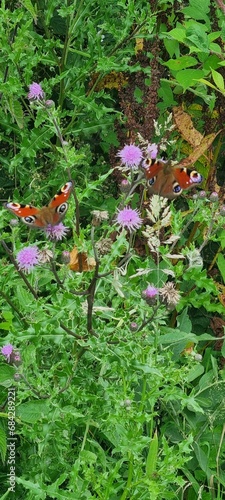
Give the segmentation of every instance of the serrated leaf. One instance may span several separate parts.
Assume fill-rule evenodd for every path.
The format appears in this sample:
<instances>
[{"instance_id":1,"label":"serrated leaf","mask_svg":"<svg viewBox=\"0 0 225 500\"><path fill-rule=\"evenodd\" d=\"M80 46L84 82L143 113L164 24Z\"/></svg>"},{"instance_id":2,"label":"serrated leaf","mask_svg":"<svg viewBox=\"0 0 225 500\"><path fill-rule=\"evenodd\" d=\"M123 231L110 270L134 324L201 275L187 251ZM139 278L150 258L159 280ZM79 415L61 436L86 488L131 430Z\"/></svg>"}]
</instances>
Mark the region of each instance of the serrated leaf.
<instances>
[{"instance_id":1,"label":"serrated leaf","mask_svg":"<svg viewBox=\"0 0 225 500\"><path fill-rule=\"evenodd\" d=\"M47 401L42 401L34 400L21 404L17 409L17 415L22 421L30 423L34 423L38 421L43 415L47 415L49 412L49 405Z\"/></svg>"},{"instance_id":2,"label":"serrated leaf","mask_svg":"<svg viewBox=\"0 0 225 500\"><path fill-rule=\"evenodd\" d=\"M10 111L13 118L16 122L19 128L22 129L24 125L23 118L23 110L21 105L19 101L12 96L11 96L8 102Z\"/></svg>"},{"instance_id":3,"label":"serrated leaf","mask_svg":"<svg viewBox=\"0 0 225 500\"><path fill-rule=\"evenodd\" d=\"M37 5L33 5L31 1L29 0L22 0L22 4L30 13L36 25L37 21Z\"/></svg>"}]
</instances>

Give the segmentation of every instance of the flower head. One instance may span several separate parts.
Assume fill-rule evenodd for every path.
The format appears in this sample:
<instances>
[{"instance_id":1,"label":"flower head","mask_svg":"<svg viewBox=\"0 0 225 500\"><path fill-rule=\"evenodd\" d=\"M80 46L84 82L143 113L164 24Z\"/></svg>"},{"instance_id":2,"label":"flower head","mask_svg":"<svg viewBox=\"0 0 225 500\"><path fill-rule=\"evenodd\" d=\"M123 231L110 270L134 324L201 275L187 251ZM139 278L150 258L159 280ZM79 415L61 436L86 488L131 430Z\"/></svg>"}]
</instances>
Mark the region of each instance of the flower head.
<instances>
[{"instance_id":1,"label":"flower head","mask_svg":"<svg viewBox=\"0 0 225 500\"><path fill-rule=\"evenodd\" d=\"M64 224L60 222L60 223L54 226L53 227L50 223L44 230L46 235L50 240L55 240L57 241L62 240L63 237L65 237L69 229L68 228L64 226Z\"/></svg>"},{"instance_id":2,"label":"flower head","mask_svg":"<svg viewBox=\"0 0 225 500\"><path fill-rule=\"evenodd\" d=\"M29 273L34 267L36 265L39 263L39 257L38 259L39 254L39 250L38 250L37 246L29 246L22 249L22 250L18 252L16 259L18 263L19 267L19 269L25 272Z\"/></svg>"},{"instance_id":3,"label":"flower head","mask_svg":"<svg viewBox=\"0 0 225 500\"><path fill-rule=\"evenodd\" d=\"M173 310L176 306L178 303L180 299L180 295L178 291L175 288L174 283L170 282L168 282L161 288L159 292L162 299L162 302L167 306L169 310Z\"/></svg>"},{"instance_id":4,"label":"flower head","mask_svg":"<svg viewBox=\"0 0 225 500\"><path fill-rule=\"evenodd\" d=\"M158 147L157 144L153 143L151 144L149 144L147 148L147 156L152 159L155 160L157 156L158 151Z\"/></svg>"},{"instance_id":5,"label":"flower head","mask_svg":"<svg viewBox=\"0 0 225 500\"><path fill-rule=\"evenodd\" d=\"M121 159L122 163L126 165L126 167L135 168L137 168L141 161L143 157L142 151L139 147L132 144L130 145L125 145L123 149L119 151L117 157L118 155Z\"/></svg>"},{"instance_id":6,"label":"flower head","mask_svg":"<svg viewBox=\"0 0 225 500\"><path fill-rule=\"evenodd\" d=\"M66 250L65 249L62 253L62 261L64 264L68 264L70 261L70 252Z\"/></svg>"},{"instance_id":7,"label":"flower head","mask_svg":"<svg viewBox=\"0 0 225 500\"><path fill-rule=\"evenodd\" d=\"M3 346L1 350L1 353L6 357L8 362L10 361L10 357L13 351L14 347L10 344Z\"/></svg>"},{"instance_id":8,"label":"flower head","mask_svg":"<svg viewBox=\"0 0 225 500\"><path fill-rule=\"evenodd\" d=\"M147 285L149 286L142 292L142 297L149 305L153 305L156 301L157 296L159 291L158 290L155 286L151 285Z\"/></svg>"},{"instance_id":9,"label":"flower head","mask_svg":"<svg viewBox=\"0 0 225 500\"><path fill-rule=\"evenodd\" d=\"M104 255L110 252L112 245L112 240L109 238L103 238L96 242L96 248L98 252L100 255Z\"/></svg>"},{"instance_id":10,"label":"flower head","mask_svg":"<svg viewBox=\"0 0 225 500\"><path fill-rule=\"evenodd\" d=\"M218 193L216 192L212 192L210 195L210 201L213 202L217 202L219 198Z\"/></svg>"},{"instance_id":11,"label":"flower head","mask_svg":"<svg viewBox=\"0 0 225 500\"><path fill-rule=\"evenodd\" d=\"M123 228L125 228L131 231L133 231L141 227L142 223L142 219L140 217L137 209L132 209L129 207L125 207L124 209L120 210L119 211L116 218L117 223Z\"/></svg>"},{"instance_id":12,"label":"flower head","mask_svg":"<svg viewBox=\"0 0 225 500\"><path fill-rule=\"evenodd\" d=\"M39 251L39 255L38 256L39 262L44 264L50 262L53 258L53 252L49 249L46 248Z\"/></svg>"},{"instance_id":13,"label":"flower head","mask_svg":"<svg viewBox=\"0 0 225 500\"><path fill-rule=\"evenodd\" d=\"M29 86L29 92L27 96L29 100L38 100L38 101L43 99L45 95L43 90L40 84L34 82L30 85Z\"/></svg>"}]
</instances>

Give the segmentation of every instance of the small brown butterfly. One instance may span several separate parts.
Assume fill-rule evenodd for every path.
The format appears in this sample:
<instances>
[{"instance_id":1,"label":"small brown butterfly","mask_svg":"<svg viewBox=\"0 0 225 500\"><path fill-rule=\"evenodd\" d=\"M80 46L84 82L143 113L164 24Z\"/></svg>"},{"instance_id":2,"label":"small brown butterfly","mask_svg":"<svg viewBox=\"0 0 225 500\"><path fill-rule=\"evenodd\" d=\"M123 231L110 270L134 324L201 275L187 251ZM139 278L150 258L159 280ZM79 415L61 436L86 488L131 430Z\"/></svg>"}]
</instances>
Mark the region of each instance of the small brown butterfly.
<instances>
[{"instance_id":1,"label":"small brown butterfly","mask_svg":"<svg viewBox=\"0 0 225 500\"><path fill-rule=\"evenodd\" d=\"M22 222L31 227L36 228L44 228L49 225L56 225L61 222L65 215L68 208L68 204L67 201L71 194L73 186L73 182L68 181L55 195L47 206L45 206L39 209L31 205L27 205L21 204L14 202L5 203L4 206L11 212L15 215L21 218Z\"/></svg>"}]
</instances>

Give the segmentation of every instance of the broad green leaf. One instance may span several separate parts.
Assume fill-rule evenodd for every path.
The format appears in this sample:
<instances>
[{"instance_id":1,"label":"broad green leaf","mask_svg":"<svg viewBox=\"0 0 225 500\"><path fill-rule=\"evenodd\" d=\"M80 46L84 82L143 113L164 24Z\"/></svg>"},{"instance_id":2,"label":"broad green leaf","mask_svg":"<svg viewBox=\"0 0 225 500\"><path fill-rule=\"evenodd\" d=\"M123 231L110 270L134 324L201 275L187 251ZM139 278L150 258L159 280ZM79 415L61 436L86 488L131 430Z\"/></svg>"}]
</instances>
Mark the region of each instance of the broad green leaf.
<instances>
[{"instance_id":1,"label":"broad green leaf","mask_svg":"<svg viewBox=\"0 0 225 500\"><path fill-rule=\"evenodd\" d=\"M221 254L219 254L217 258L217 264L223 280L225 284L225 259L223 255Z\"/></svg>"},{"instance_id":2,"label":"broad green leaf","mask_svg":"<svg viewBox=\"0 0 225 500\"><path fill-rule=\"evenodd\" d=\"M195 58L191 56L182 56L182 57L175 59L171 59L167 61L167 62L163 64L169 68L169 69L177 71L179 70L186 69L186 68L194 66L198 64L198 60Z\"/></svg>"},{"instance_id":3,"label":"broad green leaf","mask_svg":"<svg viewBox=\"0 0 225 500\"><path fill-rule=\"evenodd\" d=\"M196 86L198 80L204 77L204 72L203 70L187 69L176 73L176 78L179 84L186 90L190 87L195 86Z\"/></svg>"},{"instance_id":4,"label":"broad green leaf","mask_svg":"<svg viewBox=\"0 0 225 500\"><path fill-rule=\"evenodd\" d=\"M186 37L186 30L183 28L176 28L167 33L164 33L170 36L179 42L184 42Z\"/></svg>"},{"instance_id":5,"label":"broad green leaf","mask_svg":"<svg viewBox=\"0 0 225 500\"><path fill-rule=\"evenodd\" d=\"M222 91L224 91L224 80L221 74L213 69L212 70L212 75L214 82L218 88Z\"/></svg>"},{"instance_id":6,"label":"broad green leaf","mask_svg":"<svg viewBox=\"0 0 225 500\"><path fill-rule=\"evenodd\" d=\"M202 375L204 372L204 366L200 363L198 364L197 364L191 369L186 378L187 382L189 383L191 382Z\"/></svg>"},{"instance_id":7,"label":"broad green leaf","mask_svg":"<svg viewBox=\"0 0 225 500\"><path fill-rule=\"evenodd\" d=\"M22 421L30 423L34 423L38 421L44 415L46 416L49 412L49 403L45 400L31 400L29 401L21 404L17 409L17 415L21 420Z\"/></svg>"}]
</instances>

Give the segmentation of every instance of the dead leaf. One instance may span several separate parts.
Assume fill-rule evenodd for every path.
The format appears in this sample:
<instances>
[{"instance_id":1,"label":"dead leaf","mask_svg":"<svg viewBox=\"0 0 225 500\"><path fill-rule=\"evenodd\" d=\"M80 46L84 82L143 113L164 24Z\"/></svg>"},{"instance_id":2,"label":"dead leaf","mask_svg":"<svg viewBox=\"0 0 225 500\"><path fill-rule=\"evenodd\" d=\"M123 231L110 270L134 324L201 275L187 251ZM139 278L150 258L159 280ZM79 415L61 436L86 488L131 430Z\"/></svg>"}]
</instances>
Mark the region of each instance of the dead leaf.
<instances>
[{"instance_id":1,"label":"dead leaf","mask_svg":"<svg viewBox=\"0 0 225 500\"><path fill-rule=\"evenodd\" d=\"M184 140L186 141L194 148L197 146L201 143L203 139L203 135L197 130L196 130L194 126L191 118L189 114L183 111L182 107L174 107L173 110L174 121L175 121L177 128L181 134Z\"/></svg>"}]
</instances>

